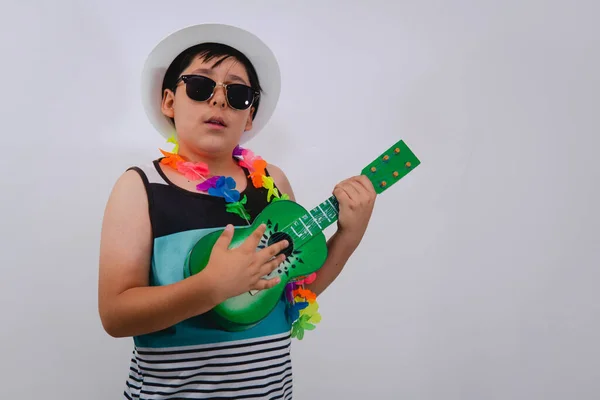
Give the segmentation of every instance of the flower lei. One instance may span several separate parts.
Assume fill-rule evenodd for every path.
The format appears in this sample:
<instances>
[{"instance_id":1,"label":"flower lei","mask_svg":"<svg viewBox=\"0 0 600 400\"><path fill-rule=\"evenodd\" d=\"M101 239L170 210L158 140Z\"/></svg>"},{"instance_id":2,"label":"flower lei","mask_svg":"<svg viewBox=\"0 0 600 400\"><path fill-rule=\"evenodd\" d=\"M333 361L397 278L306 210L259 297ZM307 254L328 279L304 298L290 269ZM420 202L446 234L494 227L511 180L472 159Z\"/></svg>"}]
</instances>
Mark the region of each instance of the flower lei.
<instances>
[{"instance_id":1,"label":"flower lei","mask_svg":"<svg viewBox=\"0 0 600 400\"><path fill-rule=\"evenodd\" d=\"M226 202L226 211L236 214L243 218L250 224L250 216L245 207L247 200L246 194L241 198L240 192L236 188L236 182L232 177L218 176L208 177L209 171L207 164L200 162L194 163L186 160L178 154L179 145L176 138L173 136L166 141L175 145L171 152L159 149L164 156L160 161L161 165L166 165L177 171L191 181L202 180L197 184L196 189L214 196L223 197ZM321 320L315 294L303 286L312 283L316 278L316 272L308 276L291 281L284 288L285 297L288 305L287 316L292 325L291 336L303 340L305 330L314 330L317 323ZM254 187L267 189L267 202L271 202L290 199L287 194L280 194L274 183L273 178L266 175L267 162L250 150L238 146L233 150L233 155L240 165L248 170Z\"/></svg>"}]
</instances>

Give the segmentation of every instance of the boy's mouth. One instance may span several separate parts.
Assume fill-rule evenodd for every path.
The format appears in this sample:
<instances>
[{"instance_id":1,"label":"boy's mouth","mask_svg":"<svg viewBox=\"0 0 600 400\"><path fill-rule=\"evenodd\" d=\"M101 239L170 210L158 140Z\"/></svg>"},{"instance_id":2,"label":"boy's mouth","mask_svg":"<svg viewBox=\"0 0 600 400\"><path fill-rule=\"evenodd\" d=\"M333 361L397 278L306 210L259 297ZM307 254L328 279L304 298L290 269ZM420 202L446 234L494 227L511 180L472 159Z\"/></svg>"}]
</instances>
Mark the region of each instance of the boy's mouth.
<instances>
[{"instance_id":1,"label":"boy's mouth","mask_svg":"<svg viewBox=\"0 0 600 400\"><path fill-rule=\"evenodd\" d=\"M206 120L205 123L206 123L213 127L218 128L223 128L227 126L223 118L217 116L213 116Z\"/></svg>"}]
</instances>

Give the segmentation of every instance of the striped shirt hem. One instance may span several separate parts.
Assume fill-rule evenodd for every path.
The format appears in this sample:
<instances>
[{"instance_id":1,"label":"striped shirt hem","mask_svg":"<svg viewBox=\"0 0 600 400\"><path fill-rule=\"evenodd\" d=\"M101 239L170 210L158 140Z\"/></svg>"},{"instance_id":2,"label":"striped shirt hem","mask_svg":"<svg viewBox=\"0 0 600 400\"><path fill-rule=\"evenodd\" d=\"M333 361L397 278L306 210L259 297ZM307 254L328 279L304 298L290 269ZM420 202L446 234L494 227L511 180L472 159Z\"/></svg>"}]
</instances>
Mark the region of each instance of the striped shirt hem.
<instances>
[{"instance_id":1,"label":"striped shirt hem","mask_svg":"<svg viewBox=\"0 0 600 400\"><path fill-rule=\"evenodd\" d=\"M133 400L218 399L250 399L291 400L293 384L291 354L291 338L289 332L283 334L216 344L162 348L134 348L131 360L129 375L123 395L125 399Z\"/></svg>"}]
</instances>

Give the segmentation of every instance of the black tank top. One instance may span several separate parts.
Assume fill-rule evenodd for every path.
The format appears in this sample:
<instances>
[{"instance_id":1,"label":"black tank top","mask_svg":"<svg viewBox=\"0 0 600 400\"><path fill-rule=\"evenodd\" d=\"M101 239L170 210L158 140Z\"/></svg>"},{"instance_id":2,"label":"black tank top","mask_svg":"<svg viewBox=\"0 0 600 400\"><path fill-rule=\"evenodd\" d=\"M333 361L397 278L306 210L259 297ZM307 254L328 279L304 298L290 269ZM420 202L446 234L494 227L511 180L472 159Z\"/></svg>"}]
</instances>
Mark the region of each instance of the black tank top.
<instances>
[{"instance_id":1,"label":"black tank top","mask_svg":"<svg viewBox=\"0 0 600 400\"><path fill-rule=\"evenodd\" d=\"M226 211L226 202L224 198L202 193L194 193L178 186L171 182L162 170L159 159L152 162L152 171L142 167L131 167L141 175L147 190L150 216L154 238L192 229L223 227L229 223L235 226L248 225L247 221L238 215ZM246 178L246 189L239 195L247 197L246 209L251 217L250 222L267 206L267 194L268 190L262 187L255 188L250 177L250 173L246 168L239 166L244 170ZM269 176L267 170L265 175Z\"/></svg>"},{"instance_id":2,"label":"black tank top","mask_svg":"<svg viewBox=\"0 0 600 400\"><path fill-rule=\"evenodd\" d=\"M178 398L183 394L193 393L195 398L200 399L217 397L238 398L292 399L292 370L290 355L290 339L291 324L286 315L286 304L284 296L274 310L257 326L241 332L228 332L218 329L212 320L202 315L182 322L162 331L134 337L134 348L124 394L125 398L144 398L161 399ZM184 260L194 244L203 236L228 224L236 226L247 226L248 222L240 216L226 211L226 202L224 198L202 193L194 193L172 183L164 173L158 159L146 165L128 168L138 172L144 183L148 200L153 242L149 279L152 286L171 284L184 279ZM267 189L254 187L248 170L244 168L247 182L245 190L239 194L247 197L246 207L251 223L267 205Z\"/></svg>"}]
</instances>

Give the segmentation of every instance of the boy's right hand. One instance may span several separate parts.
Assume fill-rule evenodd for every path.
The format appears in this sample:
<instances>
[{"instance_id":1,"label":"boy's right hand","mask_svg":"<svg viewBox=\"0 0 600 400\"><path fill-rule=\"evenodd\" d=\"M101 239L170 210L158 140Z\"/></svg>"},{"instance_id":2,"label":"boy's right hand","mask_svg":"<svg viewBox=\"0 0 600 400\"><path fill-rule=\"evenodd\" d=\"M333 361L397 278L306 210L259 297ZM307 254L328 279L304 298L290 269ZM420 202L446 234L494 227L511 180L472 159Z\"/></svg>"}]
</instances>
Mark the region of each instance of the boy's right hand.
<instances>
[{"instance_id":1,"label":"boy's right hand","mask_svg":"<svg viewBox=\"0 0 600 400\"><path fill-rule=\"evenodd\" d=\"M209 275L216 286L217 296L222 301L252 290L262 290L270 288L280 283L280 278L262 279L277 268L285 259L285 254L276 255L289 246L289 243L285 240L275 243L258 251L256 250L260 240L266 229L266 225L262 224L238 247L229 249L234 230L232 225L227 226L213 247L209 261L204 271Z\"/></svg>"}]
</instances>

